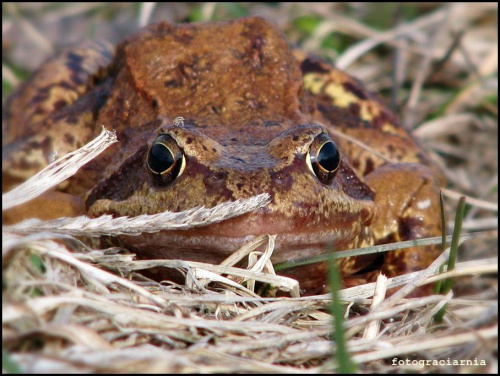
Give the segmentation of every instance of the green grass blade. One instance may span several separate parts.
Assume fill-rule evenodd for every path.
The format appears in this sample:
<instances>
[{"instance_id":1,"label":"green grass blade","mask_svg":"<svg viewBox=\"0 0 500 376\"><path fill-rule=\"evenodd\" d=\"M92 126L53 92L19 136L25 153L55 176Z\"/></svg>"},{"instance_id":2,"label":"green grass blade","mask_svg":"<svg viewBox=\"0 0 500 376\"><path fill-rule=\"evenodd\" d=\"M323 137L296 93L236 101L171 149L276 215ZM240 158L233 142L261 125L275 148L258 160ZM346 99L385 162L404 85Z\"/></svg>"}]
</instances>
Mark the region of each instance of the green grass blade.
<instances>
[{"instance_id":1,"label":"green grass blade","mask_svg":"<svg viewBox=\"0 0 500 376\"><path fill-rule=\"evenodd\" d=\"M354 249L346 251L338 251L332 256L336 259L347 257L352 257L370 254L381 253L399 249L403 249L411 247L424 246L438 244L442 244L442 236L436 237L416 239L372 246ZM327 261L330 257L328 253L311 256L305 258L278 263L274 265L275 271L282 271L287 269L310 264ZM480 232L467 233L460 236L460 240L476 239L491 236L490 231L478 231ZM448 235L446 238L447 243L452 241L452 236Z\"/></svg>"},{"instance_id":2,"label":"green grass blade","mask_svg":"<svg viewBox=\"0 0 500 376\"><path fill-rule=\"evenodd\" d=\"M10 374L19 374L24 373L24 372L20 366L14 361L6 350L2 350L2 365L3 371L4 371Z\"/></svg>"},{"instance_id":3,"label":"green grass blade","mask_svg":"<svg viewBox=\"0 0 500 376\"><path fill-rule=\"evenodd\" d=\"M447 271L450 271L454 269L456 262L459 242L463 219L465 207L465 198L463 195L459 200L456 211L455 218L454 228L450 248L450 253L448 261ZM444 281L442 294L446 295L450 292L452 285L452 278L448 278ZM445 304L441 309L435 316L436 323L442 322L447 307Z\"/></svg>"},{"instance_id":4,"label":"green grass blade","mask_svg":"<svg viewBox=\"0 0 500 376\"><path fill-rule=\"evenodd\" d=\"M441 216L442 238L442 242L441 247L443 253L446 249L446 217L444 209L444 200L443 193L444 192L440 191L440 212ZM434 290L436 294L440 294L442 284L441 281L438 281L435 286ZM439 268L439 273L443 273L444 269L444 264Z\"/></svg>"},{"instance_id":5,"label":"green grass blade","mask_svg":"<svg viewBox=\"0 0 500 376\"><path fill-rule=\"evenodd\" d=\"M329 267L328 276L332 299L331 312L333 316L334 338L336 345L335 359L339 367L338 371L341 373L357 373L357 366L352 360L348 351L343 324L344 309L339 297L338 291L341 287L341 282L340 275L333 256L333 247L330 247L329 252L331 256L328 261Z\"/></svg>"}]
</instances>

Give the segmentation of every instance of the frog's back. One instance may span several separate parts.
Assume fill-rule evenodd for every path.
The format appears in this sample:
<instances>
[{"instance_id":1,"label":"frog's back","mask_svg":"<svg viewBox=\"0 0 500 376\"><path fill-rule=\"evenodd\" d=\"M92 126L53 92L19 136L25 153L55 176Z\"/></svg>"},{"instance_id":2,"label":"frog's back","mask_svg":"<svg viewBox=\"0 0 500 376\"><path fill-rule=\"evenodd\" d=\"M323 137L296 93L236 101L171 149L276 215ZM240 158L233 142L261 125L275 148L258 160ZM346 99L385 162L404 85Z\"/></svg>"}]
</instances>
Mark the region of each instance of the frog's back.
<instances>
[{"instance_id":1,"label":"frog's back","mask_svg":"<svg viewBox=\"0 0 500 376\"><path fill-rule=\"evenodd\" d=\"M112 95L119 102L122 89L132 87L154 110L154 115L167 117L170 121L181 115L187 124L200 128L203 133L222 144L231 143L231 139L237 137L237 144L266 144L289 126L300 124L305 119L300 112L297 93L301 85L301 72L286 41L275 26L259 17L250 17L242 20L197 24L183 24L173 25L163 22L151 26L128 39L118 47L118 58L115 64L121 67L116 79L117 84ZM125 122L129 128L134 126L133 113L129 111ZM115 102L110 111L117 107Z\"/></svg>"}]
</instances>

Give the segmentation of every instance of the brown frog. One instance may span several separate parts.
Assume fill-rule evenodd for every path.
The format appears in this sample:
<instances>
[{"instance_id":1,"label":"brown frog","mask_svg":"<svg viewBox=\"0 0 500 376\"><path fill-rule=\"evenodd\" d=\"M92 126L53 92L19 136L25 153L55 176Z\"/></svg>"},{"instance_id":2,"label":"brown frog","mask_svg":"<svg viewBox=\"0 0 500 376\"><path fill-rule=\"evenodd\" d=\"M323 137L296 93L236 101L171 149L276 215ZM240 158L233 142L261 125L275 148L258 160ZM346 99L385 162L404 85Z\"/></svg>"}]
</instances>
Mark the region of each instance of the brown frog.
<instances>
[{"instance_id":1,"label":"brown frog","mask_svg":"<svg viewBox=\"0 0 500 376\"><path fill-rule=\"evenodd\" d=\"M177 212L199 206L212 207L221 203L268 193L272 201L265 208L212 225L189 230L169 231L113 239L144 258L182 259L218 263L257 234L278 234L272 259L275 263L323 253L331 242L339 250L440 234L438 192L442 179L424 152L375 95L365 89L362 83L318 58L290 48L277 28L258 16L230 22L172 25L165 22L150 26L121 43L115 52L106 44L94 42L68 49L46 63L11 96L4 109L3 136L3 190L9 189L46 165L55 151L60 155L80 147L98 134L102 124L117 131L119 143L112 146L59 188L52 205L44 204L52 215L89 213L93 217L108 213L116 216L160 213L167 210ZM375 258L370 256L342 259L339 264L346 284L367 280L380 270L390 276L424 268L437 256L437 249L428 247L397 251ZM325 264L315 264L282 273L298 279L307 294L323 291ZM174 118L184 117L183 125L174 124Z\"/></svg>"}]
</instances>

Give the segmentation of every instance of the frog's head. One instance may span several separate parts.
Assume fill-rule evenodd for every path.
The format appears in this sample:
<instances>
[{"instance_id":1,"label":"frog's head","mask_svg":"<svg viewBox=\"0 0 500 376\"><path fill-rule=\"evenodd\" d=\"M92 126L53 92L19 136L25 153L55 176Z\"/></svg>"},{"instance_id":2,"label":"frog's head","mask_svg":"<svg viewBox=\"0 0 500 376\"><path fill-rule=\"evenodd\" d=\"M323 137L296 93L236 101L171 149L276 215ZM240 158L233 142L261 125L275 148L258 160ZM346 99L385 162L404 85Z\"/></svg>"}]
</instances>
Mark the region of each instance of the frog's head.
<instances>
[{"instance_id":1,"label":"frog's head","mask_svg":"<svg viewBox=\"0 0 500 376\"><path fill-rule=\"evenodd\" d=\"M144 234L137 239L128 236L126 244L139 249L154 248L156 257L176 257L217 262L226 257L251 237L260 234L277 234L277 260L297 257L304 248L323 250L326 243L333 241L337 248L361 244L364 230L374 218L373 191L360 180L342 156L335 143L323 127L317 124L304 124L274 131L275 135L268 140L252 144L252 139L241 132L241 137L225 138L213 127L163 125L159 129L154 140L140 148L137 153L124 162L119 169L89 194L86 204L92 217L106 214L135 216L142 214L154 214L166 211L178 212L201 206L209 208L223 202L249 198L262 193L269 193L271 200L267 207L216 224L189 230L164 231L156 234ZM179 254L172 249L183 249ZM279 254L287 246L287 252Z\"/></svg>"}]
</instances>

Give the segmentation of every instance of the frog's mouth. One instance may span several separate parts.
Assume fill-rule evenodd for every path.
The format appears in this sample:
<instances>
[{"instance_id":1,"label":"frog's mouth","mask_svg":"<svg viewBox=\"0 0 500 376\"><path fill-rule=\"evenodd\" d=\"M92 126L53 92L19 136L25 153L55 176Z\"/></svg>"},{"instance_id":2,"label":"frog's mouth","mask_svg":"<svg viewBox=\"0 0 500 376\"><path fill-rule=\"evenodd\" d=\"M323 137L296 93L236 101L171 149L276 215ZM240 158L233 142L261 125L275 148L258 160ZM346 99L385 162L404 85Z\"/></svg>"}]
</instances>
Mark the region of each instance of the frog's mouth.
<instances>
[{"instance_id":1,"label":"frog's mouth","mask_svg":"<svg viewBox=\"0 0 500 376\"><path fill-rule=\"evenodd\" d=\"M249 213L207 226L185 230L163 231L152 233L144 233L139 236L120 236L120 240L126 248L136 253L138 259L160 259L193 261L212 264L219 264L257 236L266 234L276 235L274 248L271 260L273 264L310 258L327 252L332 249L339 251L359 247L371 242L369 226L373 216L373 203L367 203L367 207L359 211L346 213L326 222L314 224L310 218L285 217L270 213L264 209ZM327 264L323 262L308 265L288 267L278 273L295 279L300 282L301 291L309 295L323 292L326 281ZM156 280L171 280L183 284L184 278L181 273L171 268L158 267L143 272L148 276ZM347 267L338 265L344 278L361 269L371 260L359 260L341 259L349 263ZM248 258L246 257L236 266L245 267ZM258 249L263 251L266 245L262 244Z\"/></svg>"},{"instance_id":2,"label":"frog's mouth","mask_svg":"<svg viewBox=\"0 0 500 376\"><path fill-rule=\"evenodd\" d=\"M358 210L347 213L340 213L336 217L319 221L308 218L286 217L280 214L272 213L265 209L235 217L225 221L207 226L185 230L163 231L155 233L144 233L139 236L126 236L121 238L125 246L137 252L138 257L148 259L178 259L211 263L215 264L219 263L257 236L262 235L276 235L275 246L272 258L273 263L277 263L321 254L326 252L329 247L333 246L335 250L342 250L357 246L368 239L367 227L373 219L374 207L372 202L368 202Z\"/></svg>"}]
</instances>

